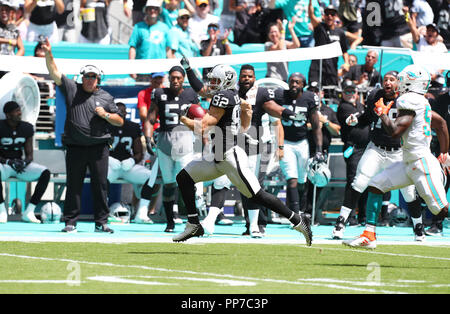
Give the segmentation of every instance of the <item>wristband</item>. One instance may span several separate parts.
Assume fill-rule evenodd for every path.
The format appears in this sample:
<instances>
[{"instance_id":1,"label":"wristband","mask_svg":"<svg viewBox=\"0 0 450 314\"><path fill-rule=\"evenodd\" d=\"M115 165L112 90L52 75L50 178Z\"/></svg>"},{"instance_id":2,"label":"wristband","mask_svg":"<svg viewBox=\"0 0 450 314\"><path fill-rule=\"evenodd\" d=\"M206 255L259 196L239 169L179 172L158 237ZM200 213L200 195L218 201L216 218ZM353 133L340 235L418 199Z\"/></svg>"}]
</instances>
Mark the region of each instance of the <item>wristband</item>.
<instances>
[{"instance_id":1,"label":"wristband","mask_svg":"<svg viewBox=\"0 0 450 314\"><path fill-rule=\"evenodd\" d=\"M326 121L324 124L324 126L329 126L329 121Z\"/></svg>"},{"instance_id":2,"label":"wristband","mask_svg":"<svg viewBox=\"0 0 450 314\"><path fill-rule=\"evenodd\" d=\"M282 150L284 149L284 146L283 145L279 145L278 148Z\"/></svg>"},{"instance_id":3,"label":"wristband","mask_svg":"<svg viewBox=\"0 0 450 314\"><path fill-rule=\"evenodd\" d=\"M109 114L111 113L106 113L105 117L104 117L107 121L109 119L111 115Z\"/></svg>"}]
</instances>

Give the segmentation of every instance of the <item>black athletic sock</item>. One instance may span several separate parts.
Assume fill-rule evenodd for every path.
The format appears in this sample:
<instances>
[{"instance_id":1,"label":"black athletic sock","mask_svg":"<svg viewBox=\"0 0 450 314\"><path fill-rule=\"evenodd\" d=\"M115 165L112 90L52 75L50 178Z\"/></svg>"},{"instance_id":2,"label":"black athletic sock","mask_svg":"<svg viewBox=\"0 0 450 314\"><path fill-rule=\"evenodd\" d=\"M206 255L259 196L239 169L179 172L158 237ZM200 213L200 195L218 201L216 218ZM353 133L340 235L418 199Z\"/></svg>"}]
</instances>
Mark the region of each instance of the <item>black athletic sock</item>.
<instances>
[{"instance_id":1,"label":"black athletic sock","mask_svg":"<svg viewBox=\"0 0 450 314\"><path fill-rule=\"evenodd\" d=\"M193 224L200 224L197 211L195 205L195 183L187 172L183 169L179 173L176 178L178 186L184 202L187 213L188 221Z\"/></svg>"},{"instance_id":2,"label":"black athletic sock","mask_svg":"<svg viewBox=\"0 0 450 314\"><path fill-rule=\"evenodd\" d=\"M227 188L217 189L213 187L212 189L211 198L211 205L209 206L213 207L222 208L224 205L225 201L226 193L228 189Z\"/></svg>"},{"instance_id":3,"label":"black athletic sock","mask_svg":"<svg viewBox=\"0 0 450 314\"><path fill-rule=\"evenodd\" d=\"M299 193L297 189L297 187L290 187L288 186L286 190L286 195L287 203L290 209L296 213L299 213L300 209L299 198Z\"/></svg>"},{"instance_id":4,"label":"black athletic sock","mask_svg":"<svg viewBox=\"0 0 450 314\"><path fill-rule=\"evenodd\" d=\"M256 203L268 208L290 220L290 222L296 225L300 222L300 216L296 213L291 210L280 200L273 195L267 192L262 189L251 199Z\"/></svg>"},{"instance_id":5,"label":"black athletic sock","mask_svg":"<svg viewBox=\"0 0 450 314\"><path fill-rule=\"evenodd\" d=\"M153 195L153 188L147 185L148 181L148 179L144 184L141 191L141 198L147 200L151 200Z\"/></svg>"},{"instance_id":6,"label":"black athletic sock","mask_svg":"<svg viewBox=\"0 0 450 314\"><path fill-rule=\"evenodd\" d=\"M407 203L408 209L410 214L412 218L417 218L421 217L422 213L421 201L418 197L417 199L411 202Z\"/></svg>"},{"instance_id":7,"label":"black athletic sock","mask_svg":"<svg viewBox=\"0 0 450 314\"><path fill-rule=\"evenodd\" d=\"M38 180L36 185L35 190L31 198L30 199L30 203L37 205L40 201L47 188L50 178L50 171L48 170L44 170Z\"/></svg>"},{"instance_id":8,"label":"black athletic sock","mask_svg":"<svg viewBox=\"0 0 450 314\"><path fill-rule=\"evenodd\" d=\"M345 188L343 206L354 210L358 205L358 203L361 197L361 193L353 189L353 188L349 186Z\"/></svg>"}]
</instances>

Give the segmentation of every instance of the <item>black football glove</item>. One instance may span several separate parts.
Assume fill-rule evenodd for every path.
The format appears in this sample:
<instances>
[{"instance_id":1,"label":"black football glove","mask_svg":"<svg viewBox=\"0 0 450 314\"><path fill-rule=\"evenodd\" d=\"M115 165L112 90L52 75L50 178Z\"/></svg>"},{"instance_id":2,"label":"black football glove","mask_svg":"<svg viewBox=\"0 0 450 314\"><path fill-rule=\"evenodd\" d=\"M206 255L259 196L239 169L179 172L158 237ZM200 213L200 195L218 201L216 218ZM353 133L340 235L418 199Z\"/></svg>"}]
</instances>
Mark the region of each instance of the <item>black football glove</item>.
<instances>
[{"instance_id":1,"label":"black football glove","mask_svg":"<svg viewBox=\"0 0 450 314\"><path fill-rule=\"evenodd\" d=\"M8 165L12 168L18 173L20 174L20 173L24 172L24 170L27 166L28 164L29 163L21 159L8 159L6 163Z\"/></svg>"},{"instance_id":2,"label":"black football glove","mask_svg":"<svg viewBox=\"0 0 450 314\"><path fill-rule=\"evenodd\" d=\"M181 57L180 63L185 70L187 71L191 69L190 64L187 58L182 54L182 59Z\"/></svg>"},{"instance_id":3,"label":"black football glove","mask_svg":"<svg viewBox=\"0 0 450 314\"><path fill-rule=\"evenodd\" d=\"M145 137L146 143L147 152L151 155L154 156L155 154L153 150L153 149L156 145L152 137Z\"/></svg>"},{"instance_id":4,"label":"black football glove","mask_svg":"<svg viewBox=\"0 0 450 314\"><path fill-rule=\"evenodd\" d=\"M180 118L182 116L186 116L187 118L187 114L189 110L191 105L190 104L186 106L185 107L184 109L180 109L179 114Z\"/></svg>"}]
</instances>

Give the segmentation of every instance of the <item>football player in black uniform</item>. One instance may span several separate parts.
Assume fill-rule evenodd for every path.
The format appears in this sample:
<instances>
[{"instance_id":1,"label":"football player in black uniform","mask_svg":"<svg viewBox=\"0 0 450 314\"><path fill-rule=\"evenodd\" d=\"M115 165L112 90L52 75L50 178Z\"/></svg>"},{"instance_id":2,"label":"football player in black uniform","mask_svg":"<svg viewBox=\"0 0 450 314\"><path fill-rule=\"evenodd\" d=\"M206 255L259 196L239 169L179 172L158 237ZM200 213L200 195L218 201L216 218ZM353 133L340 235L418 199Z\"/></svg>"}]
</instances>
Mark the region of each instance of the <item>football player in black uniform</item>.
<instances>
[{"instance_id":1,"label":"football player in black uniform","mask_svg":"<svg viewBox=\"0 0 450 314\"><path fill-rule=\"evenodd\" d=\"M179 66L173 66L169 72L169 78L170 86L167 88L155 88L152 93L151 107L147 118L150 123L145 124L151 128L144 130L146 138L151 141L151 137L153 134L153 126L159 114L160 125L157 142L157 154L163 182L163 205L167 220L166 232L173 232L175 226L173 209L174 205L177 201L176 176L193 158L193 147L194 137L192 131L181 123L179 117L182 111L186 109L190 104L199 104L198 94L191 88L184 88L183 84L185 76L185 72L183 68Z\"/></svg>"},{"instance_id":2,"label":"football player in black uniform","mask_svg":"<svg viewBox=\"0 0 450 314\"><path fill-rule=\"evenodd\" d=\"M200 120L193 120L184 116L180 117L181 121L198 135L205 136L206 132L214 128L215 135L213 139L214 151L212 160L205 155L202 160L195 160L188 164L177 176L177 180L188 214L188 220L185 231L173 238L174 242L184 241L192 237L202 236L204 231L200 223L195 204L195 183L208 180L212 180L225 174L239 191L253 201L274 211L289 219L294 225L294 229L302 233L305 237L307 245L311 245L312 237L309 220L302 214L300 215L291 211L286 205L277 198L262 189L255 175L249 168L247 155L237 142L237 136L239 132L247 130L251 123L252 110L247 102L242 102L235 88L237 77L235 70L229 66L223 65L216 65L208 75L208 82L206 86L196 77L186 58L182 58L182 65L186 70L190 84L201 95L212 95L211 102L207 114ZM288 116L295 116L292 111L287 111Z\"/></svg>"},{"instance_id":3,"label":"football player in black uniform","mask_svg":"<svg viewBox=\"0 0 450 314\"><path fill-rule=\"evenodd\" d=\"M316 153L313 158L317 161L325 161L322 149L322 142L323 140L319 117L319 109L320 105L318 96L310 91L302 91L306 83L305 77L299 71L291 74L288 80L289 90L283 90L277 97L277 102L281 104L286 108L295 112L298 117L297 121L282 120L282 124L284 129L284 157L280 161L280 167L284 176L287 181L287 188L286 193L287 203L294 212L298 213L302 204L301 199L305 191L307 175L307 163L310 156L309 150L307 121L311 121L312 132Z\"/></svg>"},{"instance_id":4,"label":"football player in black uniform","mask_svg":"<svg viewBox=\"0 0 450 314\"><path fill-rule=\"evenodd\" d=\"M265 113L280 119L285 108L275 102L275 90L262 87L255 86L256 79L254 67L248 64L244 64L240 69L238 85L238 91L239 97L246 100L252 107L253 114L250 128L245 132L246 140L246 152L249 158L249 164L250 168L259 179L260 186L263 182L264 176L259 176L260 172L261 158L269 159L270 157L263 143L262 137L264 133L264 128L262 124L262 118ZM246 219L246 229L242 235L251 235L251 237L258 238L262 237L262 233L267 223L266 217L257 204L253 202L241 193L242 202ZM274 121L274 125L280 122ZM284 147L279 148L281 151Z\"/></svg>"},{"instance_id":5,"label":"football player in black uniform","mask_svg":"<svg viewBox=\"0 0 450 314\"><path fill-rule=\"evenodd\" d=\"M402 152L400 144L400 138L394 138L387 134L382 125L381 121L374 111L375 104L381 97L386 104L393 100L393 104L388 114L393 121L397 115L396 102L398 83L397 79L398 71L389 71L384 75L383 82L383 88L372 90L368 96L367 101L367 108L362 115L350 114L345 121L350 126L360 126L371 125L369 136L370 141L358 163L355 177L351 183L351 187L345 192L344 201L331 236L335 239L342 239L345 228L345 224L350 214L357 206L362 194L368 186L370 179L395 162L402 160ZM400 190L407 204L413 218L415 237L416 241L421 241L425 238L421 215L420 200L416 199L415 186L411 185ZM378 219L378 213L368 213L366 215L368 224L376 224Z\"/></svg>"},{"instance_id":6,"label":"football player in black uniform","mask_svg":"<svg viewBox=\"0 0 450 314\"><path fill-rule=\"evenodd\" d=\"M1 185L1 181L6 180L10 177L15 177L19 180L29 182L37 180L37 184L26 209L22 214L22 220L27 222L36 223L41 223L35 216L34 211L36 206L39 202L44 194L50 179L50 171L45 167L33 162L33 141L34 129L32 124L21 120L22 112L16 101L9 101L4 105L3 110L7 119L0 120L0 173L1 177L0 184L0 223L7 223L7 214ZM23 153L25 153L25 158L23 159Z\"/></svg>"},{"instance_id":7,"label":"football player in black uniform","mask_svg":"<svg viewBox=\"0 0 450 314\"><path fill-rule=\"evenodd\" d=\"M156 162L153 167L152 171L147 168L139 164L142 160L143 156L143 146L141 140L142 131L140 125L129 120L125 120L122 127L111 126L111 134L113 138L113 142L110 150L108 174L108 181L111 182L117 179L121 178L133 185L134 191L136 196L140 196L140 201L134 219L134 223L150 224L154 222L148 216L148 208L153 192L153 188L156 178L156 174L152 175L153 171L158 171L158 163ZM116 105L124 117L126 116L126 106L119 102Z\"/></svg>"}]
</instances>

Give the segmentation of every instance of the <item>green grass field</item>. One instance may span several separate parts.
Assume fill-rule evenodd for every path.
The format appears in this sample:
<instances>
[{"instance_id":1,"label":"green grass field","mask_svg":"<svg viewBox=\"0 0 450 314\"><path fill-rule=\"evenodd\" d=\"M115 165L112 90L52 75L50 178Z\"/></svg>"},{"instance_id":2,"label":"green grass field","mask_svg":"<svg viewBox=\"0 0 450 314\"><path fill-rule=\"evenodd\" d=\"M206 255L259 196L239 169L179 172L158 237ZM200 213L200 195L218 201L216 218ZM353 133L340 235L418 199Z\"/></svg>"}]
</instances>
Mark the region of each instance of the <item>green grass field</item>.
<instances>
[{"instance_id":1,"label":"green grass field","mask_svg":"<svg viewBox=\"0 0 450 314\"><path fill-rule=\"evenodd\" d=\"M21 293L97 293L202 294L287 294L382 293L388 294L405 293L420 293L433 294L450 292L450 246L402 245L380 245L373 251L351 249L340 245L315 245L311 247L290 244L162 243L129 243L115 244L93 243L52 243L0 242L0 294Z\"/></svg>"}]
</instances>

